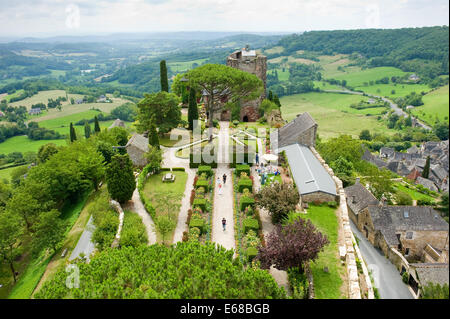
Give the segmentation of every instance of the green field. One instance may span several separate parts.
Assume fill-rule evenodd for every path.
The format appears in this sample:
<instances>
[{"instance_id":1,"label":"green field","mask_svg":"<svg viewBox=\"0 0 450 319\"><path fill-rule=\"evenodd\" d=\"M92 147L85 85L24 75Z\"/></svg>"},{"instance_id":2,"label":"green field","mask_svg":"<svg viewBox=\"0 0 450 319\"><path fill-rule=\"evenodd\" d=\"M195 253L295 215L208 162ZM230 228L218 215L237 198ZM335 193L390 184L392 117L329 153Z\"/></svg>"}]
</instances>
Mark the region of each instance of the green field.
<instances>
[{"instance_id":1,"label":"green field","mask_svg":"<svg viewBox=\"0 0 450 319\"><path fill-rule=\"evenodd\" d=\"M316 87L322 90L344 90L344 88L342 86L330 84L328 82L322 81L313 81L314 85L314 87Z\"/></svg>"},{"instance_id":2,"label":"green field","mask_svg":"<svg viewBox=\"0 0 450 319\"><path fill-rule=\"evenodd\" d=\"M399 69L392 67L378 67L362 70L358 68L347 72L341 72L341 74L337 74L332 78L339 80L346 80L348 86L355 87L359 87L364 86L364 82L376 81L384 77L388 77L389 79L393 76L403 76L407 73Z\"/></svg>"},{"instance_id":3,"label":"green field","mask_svg":"<svg viewBox=\"0 0 450 319\"><path fill-rule=\"evenodd\" d=\"M414 189L414 186L410 186L410 188L408 188L404 185L406 184L397 183L393 186L399 191L401 191L410 195L413 200L421 200L436 201L434 200L436 199L431 196L421 193Z\"/></svg>"},{"instance_id":4,"label":"green field","mask_svg":"<svg viewBox=\"0 0 450 319\"><path fill-rule=\"evenodd\" d=\"M330 93L322 93L312 92L308 93L282 97L280 100L282 106L281 110L284 119L289 121L295 118L297 115L306 111L313 117L318 124L318 132L321 138L327 138L334 137L340 134L350 134L357 137L362 129L368 129L372 132L385 133L394 132L387 129L384 124L378 121L376 117L369 114L380 113L384 108L375 108L363 110L357 110L349 107L352 104L368 98L357 95Z\"/></svg>"},{"instance_id":5,"label":"green field","mask_svg":"<svg viewBox=\"0 0 450 319\"><path fill-rule=\"evenodd\" d=\"M10 138L0 144L0 154L8 154L12 152L26 152L30 151L33 152L37 152L40 146L49 143L53 143L57 145L66 145L66 140L62 139L56 140L41 140L35 141L31 140L26 136L17 136Z\"/></svg>"},{"instance_id":6,"label":"green field","mask_svg":"<svg viewBox=\"0 0 450 319\"><path fill-rule=\"evenodd\" d=\"M200 59L182 62L168 62L167 64L173 72L178 73L184 72L187 71L192 68L192 64L196 62L199 66L200 65L208 59L206 58L203 59Z\"/></svg>"},{"instance_id":7,"label":"green field","mask_svg":"<svg viewBox=\"0 0 450 319\"><path fill-rule=\"evenodd\" d=\"M412 113L424 121L430 124L434 124L436 117L440 120L448 123L449 119L449 85L445 86L437 89L425 95L423 98L424 105L417 107L411 111Z\"/></svg>"},{"instance_id":8,"label":"green field","mask_svg":"<svg viewBox=\"0 0 450 319\"><path fill-rule=\"evenodd\" d=\"M278 77L279 81L284 82L289 80L289 69L287 68L284 69L284 73L283 70L283 68L277 68ZM270 71L266 72L270 74L272 71L273 70L268 70Z\"/></svg>"},{"instance_id":9,"label":"green field","mask_svg":"<svg viewBox=\"0 0 450 319\"><path fill-rule=\"evenodd\" d=\"M6 179L6 180L10 181L10 175L13 170L19 167L23 167L21 166L15 166L17 167L13 167L5 169L0 170L0 180ZM28 166L28 164L26 164L22 166Z\"/></svg>"},{"instance_id":10,"label":"green field","mask_svg":"<svg viewBox=\"0 0 450 319\"><path fill-rule=\"evenodd\" d=\"M10 99L14 97L16 97L23 93L24 91L25 90L21 89L19 90L18 90L14 93L10 95L7 95L1 98L1 100L6 100L9 104Z\"/></svg>"},{"instance_id":11,"label":"green field","mask_svg":"<svg viewBox=\"0 0 450 319\"><path fill-rule=\"evenodd\" d=\"M420 84L377 84L370 86L360 86L355 88L356 90L360 90L370 94L387 97L393 99L405 96L413 92L419 94L422 92L427 92L431 90L428 85ZM393 89L395 92L394 94L392 93Z\"/></svg>"},{"instance_id":12,"label":"green field","mask_svg":"<svg viewBox=\"0 0 450 319\"><path fill-rule=\"evenodd\" d=\"M66 92L63 90L49 90L47 91L41 91L34 95L23 100L22 100L15 102L9 104L9 106L17 107L20 106L26 106L29 110L33 104L42 103L48 104L47 103L49 98L55 99L59 97L66 97ZM67 102L62 102L63 106L65 104L69 104L69 102L65 101Z\"/></svg>"}]
</instances>

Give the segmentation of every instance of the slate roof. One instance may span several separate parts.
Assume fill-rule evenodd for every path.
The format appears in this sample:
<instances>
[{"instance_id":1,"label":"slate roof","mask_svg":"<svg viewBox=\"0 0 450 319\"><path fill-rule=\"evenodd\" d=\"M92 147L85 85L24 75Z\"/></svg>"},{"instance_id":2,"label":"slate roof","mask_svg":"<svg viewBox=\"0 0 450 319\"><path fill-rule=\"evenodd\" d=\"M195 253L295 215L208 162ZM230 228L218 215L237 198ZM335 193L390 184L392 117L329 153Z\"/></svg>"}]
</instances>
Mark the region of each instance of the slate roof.
<instances>
[{"instance_id":1,"label":"slate roof","mask_svg":"<svg viewBox=\"0 0 450 319\"><path fill-rule=\"evenodd\" d=\"M442 166L438 165L431 165L431 167L430 167L432 172L438 179L442 181L444 178L448 176L448 173Z\"/></svg>"},{"instance_id":2,"label":"slate roof","mask_svg":"<svg viewBox=\"0 0 450 319\"><path fill-rule=\"evenodd\" d=\"M386 147L382 147L380 150L380 154L381 156L385 156L389 157L393 155L395 152L396 151L392 148Z\"/></svg>"},{"instance_id":3,"label":"slate roof","mask_svg":"<svg viewBox=\"0 0 450 319\"><path fill-rule=\"evenodd\" d=\"M317 192L321 192L337 196L336 187L334 181L308 147L297 143L279 149L279 151L285 151L292 173L295 182L299 191L300 195L303 195Z\"/></svg>"},{"instance_id":4,"label":"slate roof","mask_svg":"<svg viewBox=\"0 0 450 319\"><path fill-rule=\"evenodd\" d=\"M307 111L298 116L293 120L284 126L275 131L271 135L271 141L275 142L276 138L276 133L278 133L278 148L280 148L292 144L297 143L297 140L300 135L309 129L317 125L317 124Z\"/></svg>"},{"instance_id":5,"label":"slate roof","mask_svg":"<svg viewBox=\"0 0 450 319\"><path fill-rule=\"evenodd\" d=\"M411 146L411 147L407 149L407 153L412 154L417 154L419 152L419 148L416 146L415 145Z\"/></svg>"},{"instance_id":6,"label":"slate roof","mask_svg":"<svg viewBox=\"0 0 450 319\"><path fill-rule=\"evenodd\" d=\"M438 191L438 187L436 185L432 180L425 178L424 178L421 176L420 176L416 179L416 183L423 185L425 187L430 190L434 191Z\"/></svg>"},{"instance_id":7,"label":"slate roof","mask_svg":"<svg viewBox=\"0 0 450 319\"><path fill-rule=\"evenodd\" d=\"M144 152L148 152L149 148L148 143L148 138L146 138L142 135L138 134L134 134L130 139L126 145L126 149L127 148L130 146L134 146L140 150Z\"/></svg>"},{"instance_id":8,"label":"slate roof","mask_svg":"<svg viewBox=\"0 0 450 319\"><path fill-rule=\"evenodd\" d=\"M347 199L347 204L352 211L357 214L366 208L370 205L378 205L379 202L373 194L364 187L361 183L358 182L353 185L345 188L344 189Z\"/></svg>"},{"instance_id":9,"label":"slate roof","mask_svg":"<svg viewBox=\"0 0 450 319\"><path fill-rule=\"evenodd\" d=\"M414 263L409 266L413 266L417 272L418 278L422 286L425 286L429 283L439 284L443 285L444 284L449 284L449 264L445 263Z\"/></svg>"},{"instance_id":10,"label":"slate roof","mask_svg":"<svg viewBox=\"0 0 450 319\"><path fill-rule=\"evenodd\" d=\"M395 232L398 231L449 231L449 224L440 217L439 213L433 210L432 207L424 206L377 206L373 205L367 207L372 220L375 230L380 230L389 245L397 245L398 241Z\"/></svg>"}]
</instances>

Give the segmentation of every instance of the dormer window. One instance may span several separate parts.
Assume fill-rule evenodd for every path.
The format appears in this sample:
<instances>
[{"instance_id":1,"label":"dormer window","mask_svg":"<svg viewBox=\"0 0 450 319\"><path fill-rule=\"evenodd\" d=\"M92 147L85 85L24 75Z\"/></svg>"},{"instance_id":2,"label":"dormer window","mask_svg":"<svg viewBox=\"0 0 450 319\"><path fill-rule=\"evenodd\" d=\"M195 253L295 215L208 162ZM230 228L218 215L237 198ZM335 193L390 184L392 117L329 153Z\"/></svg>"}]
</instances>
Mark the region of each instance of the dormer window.
<instances>
[{"instance_id":1,"label":"dormer window","mask_svg":"<svg viewBox=\"0 0 450 319\"><path fill-rule=\"evenodd\" d=\"M409 216L409 212L408 211L404 211L403 216L404 214L404 218L408 218Z\"/></svg>"}]
</instances>

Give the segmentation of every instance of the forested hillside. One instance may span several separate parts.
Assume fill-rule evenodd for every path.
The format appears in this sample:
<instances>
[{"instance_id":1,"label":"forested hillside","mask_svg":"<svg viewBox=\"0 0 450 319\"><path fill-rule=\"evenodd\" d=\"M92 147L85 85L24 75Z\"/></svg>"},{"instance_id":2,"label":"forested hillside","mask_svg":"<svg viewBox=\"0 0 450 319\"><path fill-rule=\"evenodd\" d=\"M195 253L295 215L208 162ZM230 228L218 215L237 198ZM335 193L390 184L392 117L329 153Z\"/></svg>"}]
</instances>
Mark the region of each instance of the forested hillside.
<instances>
[{"instance_id":1,"label":"forested hillside","mask_svg":"<svg viewBox=\"0 0 450 319\"><path fill-rule=\"evenodd\" d=\"M312 51L321 54L330 55L338 53L345 54L359 53L365 59L366 66L394 66L408 72L413 71L430 78L443 74L448 74L449 30L448 26L441 27L408 28L398 29L370 29L327 31L314 31L288 36L280 40L279 45L283 47L284 51L273 54L273 56L290 55L300 50Z\"/></svg>"}]
</instances>

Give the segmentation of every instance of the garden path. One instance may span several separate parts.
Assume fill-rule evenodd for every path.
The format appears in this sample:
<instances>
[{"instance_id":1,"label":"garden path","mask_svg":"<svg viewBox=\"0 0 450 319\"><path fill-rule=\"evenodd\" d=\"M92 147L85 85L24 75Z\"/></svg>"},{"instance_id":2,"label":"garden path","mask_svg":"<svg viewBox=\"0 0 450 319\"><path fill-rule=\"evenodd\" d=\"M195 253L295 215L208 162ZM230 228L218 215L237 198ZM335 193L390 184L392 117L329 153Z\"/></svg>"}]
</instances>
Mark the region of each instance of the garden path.
<instances>
[{"instance_id":1,"label":"garden path","mask_svg":"<svg viewBox=\"0 0 450 319\"><path fill-rule=\"evenodd\" d=\"M146 210L141 200L138 189L136 188L133 193L132 198L126 205L125 208L137 213L141 218L146 230L148 238L148 244L151 245L156 243L156 233L154 227L154 223L152 219Z\"/></svg>"},{"instance_id":2,"label":"garden path","mask_svg":"<svg viewBox=\"0 0 450 319\"><path fill-rule=\"evenodd\" d=\"M228 167L229 163L229 143L230 139L229 130L229 122L220 122L219 140L218 147L218 167L216 171L216 178L219 177L222 179L223 174L227 174L227 183L222 187L222 191L219 193L219 183L215 183L214 204L212 220L212 241L228 249L235 249L234 220L234 211L233 207L234 203L233 194L233 185L231 180L232 176L232 170ZM226 219L227 223L225 232L223 231L222 224L222 218Z\"/></svg>"}]
</instances>

